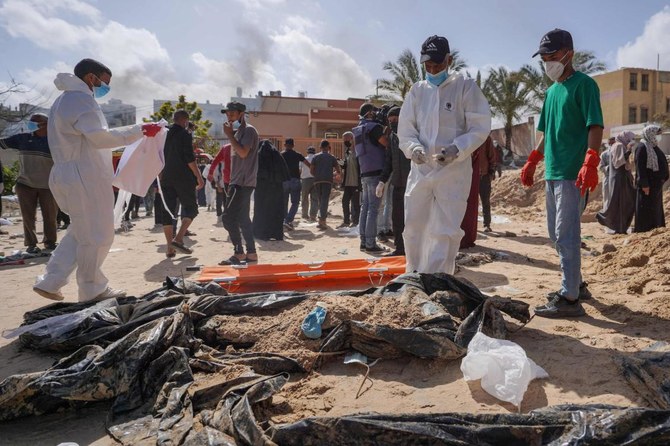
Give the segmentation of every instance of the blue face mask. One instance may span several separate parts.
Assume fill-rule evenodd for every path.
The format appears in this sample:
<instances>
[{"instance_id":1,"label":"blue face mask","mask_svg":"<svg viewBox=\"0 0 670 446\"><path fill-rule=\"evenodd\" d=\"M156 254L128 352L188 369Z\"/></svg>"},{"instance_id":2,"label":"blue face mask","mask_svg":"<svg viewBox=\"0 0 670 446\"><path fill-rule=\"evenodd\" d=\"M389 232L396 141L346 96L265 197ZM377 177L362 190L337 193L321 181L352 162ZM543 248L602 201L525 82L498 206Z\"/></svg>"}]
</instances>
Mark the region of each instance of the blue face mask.
<instances>
[{"instance_id":1,"label":"blue face mask","mask_svg":"<svg viewBox=\"0 0 670 446\"><path fill-rule=\"evenodd\" d=\"M440 85L447 79L447 70L445 69L436 74L432 74L426 71L425 78L428 82L436 86L436 87Z\"/></svg>"},{"instance_id":2,"label":"blue face mask","mask_svg":"<svg viewBox=\"0 0 670 446\"><path fill-rule=\"evenodd\" d=\"M109 92L111 88L105 83L101 81L102 82L100 86L94 86L93 89L94 97L96 98L100 98L104 96Z\"/></svg>"},{"instance_id":3,"label":"blue face mask","mask_svg":"<svg viewBox=\"0 0 670 446\"><path fill-rule=\"evenodd\" d=\"M38 130L39 128L39 126L37 122L29 121L26 124L26 128L27 132L32 133Z\"/></svg>"},{"instance_id":4,"label":"blue face mask","mask_svg":"<svg viewBox=\"0 0 670 446\"><path fill-rule=\"evenodd\" d=\"M237 120L233 122L232 127L234 130L238 130L241 125L241 122L238 120Z\"/></svg>"},{"instance_id":5,"label":"blue face mask","mask_svg":"<svg viewBox=\"0 0 670 446\"><path fill-rule=\"evenodd\" d=\"M96 98L100 98L104 96L109 93L110 89L109 85L96 76L101 83L101 85L99 86L93 86L93 91L95 99Z\"/></svg>"}]
</instances>

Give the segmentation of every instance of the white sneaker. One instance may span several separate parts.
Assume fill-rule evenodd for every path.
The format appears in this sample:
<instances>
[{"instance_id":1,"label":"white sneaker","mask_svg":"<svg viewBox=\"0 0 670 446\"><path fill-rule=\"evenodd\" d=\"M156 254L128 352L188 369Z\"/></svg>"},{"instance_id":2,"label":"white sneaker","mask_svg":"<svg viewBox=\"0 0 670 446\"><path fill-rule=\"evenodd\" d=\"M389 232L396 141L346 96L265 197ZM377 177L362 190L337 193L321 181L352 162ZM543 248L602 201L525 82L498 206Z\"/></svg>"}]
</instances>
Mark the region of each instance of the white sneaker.
<instances>
[{"instance_id":1,"label":"white sneaker","mask_svg":"<svg viewBox=\"0 0 670 446\"><path fill-rule=\"evenodd\" d=\"M120 298L128 296L124 290L114 289L108 286L104 291L89 301L100 301L113 298Z\"/></svg>"},{"instance_id":2,"label":"white sneaker","mask_svg":"<svg viewBox=\"0 0 670 446\"><path fill-rule=\"evenodd\" d=\"M54 292L50 292L37 287L37 285L36 285L34 286L33 287L33 291L45 298L56 301L60 301L64 300L64 296L60 291Z\"/></svg>"}]
</instances>

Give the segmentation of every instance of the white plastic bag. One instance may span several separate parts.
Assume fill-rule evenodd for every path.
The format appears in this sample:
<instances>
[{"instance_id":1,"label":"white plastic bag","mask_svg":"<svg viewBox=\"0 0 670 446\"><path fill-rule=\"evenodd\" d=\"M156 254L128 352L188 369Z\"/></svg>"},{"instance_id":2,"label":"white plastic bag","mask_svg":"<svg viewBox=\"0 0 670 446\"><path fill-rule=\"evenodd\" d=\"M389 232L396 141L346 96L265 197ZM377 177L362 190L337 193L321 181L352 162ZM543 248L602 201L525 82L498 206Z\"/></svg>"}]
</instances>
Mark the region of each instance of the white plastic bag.
<instances>
[{"instance_id":1,"label":"white plastic bag","mask_svg":"<svg viewBox=\"0 0 670 446\"><path fill-rule=\"evenodd\" d=\"M525 350L517 344L510 341L491 338L478 331L468 346L468 351L460 366L466 381L481 379L481 386L489 394L503 401L510 402L519 408L530 381L536 378L548 378L547 372L526 356Z\"/></svg>"}]
</instances>

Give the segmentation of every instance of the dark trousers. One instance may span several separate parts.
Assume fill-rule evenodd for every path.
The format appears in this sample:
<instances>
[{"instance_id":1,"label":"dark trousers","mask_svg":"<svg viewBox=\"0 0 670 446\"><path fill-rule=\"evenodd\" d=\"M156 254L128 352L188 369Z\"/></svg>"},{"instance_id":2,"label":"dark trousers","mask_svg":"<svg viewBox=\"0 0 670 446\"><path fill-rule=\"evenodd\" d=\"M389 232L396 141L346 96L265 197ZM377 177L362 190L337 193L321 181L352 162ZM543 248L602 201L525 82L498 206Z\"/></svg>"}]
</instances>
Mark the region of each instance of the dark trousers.
<instances>
[{"instance_id":1,"label":"dark trousers","mask_svg":"<svg viewBox=\"0 0 670 446\"><path fill-rule=\"evenodd\" d=\"M133 215L137 215L139 211L140 201L140 197L136 195L133 194L130 199L125 213L124 215L124 219L125 221L129 221L131 216L132 211Z\"/></svg>"},{"instance_id":2,"label":"dark trousers","mask_svg":"<svg viewBox=\"0 0 670 446\"><path fill-rule=\"evenodd\" d=\"M405 252L403 234L405 225L404 220L404 201L405 187L394 186L392 193L392 224L394 235L395 251L400 254L404 254Z\"/></svg>"},{"instance_id":3,"label":"dark trousers","mask_svg":"<svg viewBox=\"0 0 670 446\"><path fill-rule=\"evenodd\" d=\"M256 253L252 222L250 218L250 199L254 189L253 187L246 187L235 185L231 185L228 191L225 207L222 218L224 227L228 232L233 245L235 254L244 254L244 249L242 243L242 236L246 243L247 253Z\"/></svg>"},{"instance_id":4,"label":"dark trousers","mask_svg":"<svg viewBox=\"0 0 670 446\"><path fill-rule=\"evenodd\" d=\"M15 187L21 211L23 221L24 237L24 246L37 246L38 242L36 231L36 213L38 202L40 207L43 220L43 225L44 241L45 245L51 245L56 243L57 239L57 222L58 206L50 190L48 189L35 188L18 183L16 183Z\"/></svg>"},{"instance_id":5,"label":"dark trousers","mask_svg":"<svg viewBox=\"0 0 670 446\"><path fill-rule=\"evenodd\" d=\"M311 211L309 212L316 216L316 209L318 209L319 219L325 220L327 217L329 200L332 187L332 183L327 182L323 181L324 182L315 182L314 187L314 193L312 196Z\"/></svg>"},{"instance_id":6,"label":"dark trousers","mask_svg":"<svg viewBox=\"0 0 670 446\"><path fill-rule=\"evenodd\" d=\"M483 224L485 227L489 227L491 223L491 206L490 202L491 192L491 174L480 175L479 190L479 195L482 207L483 217Z\"/></svg>"},{"instance_id":7,"label":"dark trousers","mask_svg":"<svg viewBox=\"0 0 670 446\"><path fill-rule=\"evenodd\" d=\"M216 213L217 217L221 216L223 213L223 209L225 202L226 193L225 191L228 187L229 186L225 185L223 190L219 191L218 187L216 190Z\"/></svg>"},{"instance_id":8,"label":"dark trousers","mask_svg":"<svg viewBox=\"0 0 670 446\"><path fill-rule=\"evenodd\" d=\"M360 191L358 186L345 186L343 194L342 201L344 224L351 224L358 225L360 212Z\"/></svg>"},{"instance_id":9,"label":"dark trousers","mask_svg":"<svg viewBox=\"0 0 670 446\"><path fill-rule=\"evenodd\" d=\"M154 207L154 219L155 225L162 225L163 211L164 209L163 200L161 195L157 190L155 194Z\"/></svg>"}]
</instances>

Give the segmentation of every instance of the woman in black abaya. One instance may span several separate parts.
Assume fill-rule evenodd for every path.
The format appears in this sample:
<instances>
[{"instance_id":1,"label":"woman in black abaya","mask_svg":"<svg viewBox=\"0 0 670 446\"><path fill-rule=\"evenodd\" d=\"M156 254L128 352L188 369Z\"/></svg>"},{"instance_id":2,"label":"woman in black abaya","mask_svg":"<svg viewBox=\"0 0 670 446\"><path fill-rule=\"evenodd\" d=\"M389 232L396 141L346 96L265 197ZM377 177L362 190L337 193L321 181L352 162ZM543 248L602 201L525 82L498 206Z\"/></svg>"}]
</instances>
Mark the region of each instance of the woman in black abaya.
<instances>
[{"instance_id":1,"label":"woman in black abaya","mask_svg":"<svg viewBox=\"0 0 670 446\"><path fill-rule=\"evenodd\" d=\"M635 136L632 132L623 132L616 136L615 143L609 148L609 163L606 170L609 176L608 180L610 197L606 208L596 215L598 222L619 234L626 234L632 222L635 213L636 193L633 176L631 172L632 166L629 161L630 151L629 145Z\"/></svg>"},{"instance_id":2,"label":"woman in black abaya","mask_svg":"<svg viewBox=\"0 0 670 446\"><path fill-rule=\"evenodd\" d=\"M658 227L665 227L665 220L663 205L663 185L669 176L667 159L664 154L658 147L659 136L661 129L658 125L649 125L643 129L643 139L636 149L636 166L637 194L634 232L646 232Z\"/></svg>"}]
</instances>

